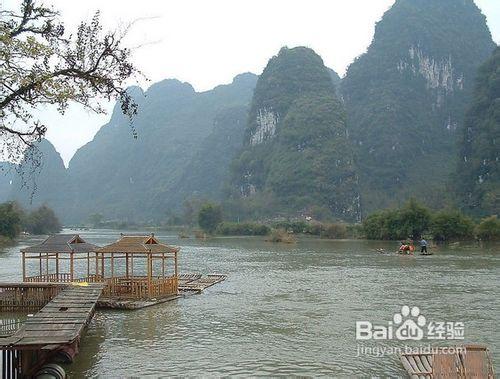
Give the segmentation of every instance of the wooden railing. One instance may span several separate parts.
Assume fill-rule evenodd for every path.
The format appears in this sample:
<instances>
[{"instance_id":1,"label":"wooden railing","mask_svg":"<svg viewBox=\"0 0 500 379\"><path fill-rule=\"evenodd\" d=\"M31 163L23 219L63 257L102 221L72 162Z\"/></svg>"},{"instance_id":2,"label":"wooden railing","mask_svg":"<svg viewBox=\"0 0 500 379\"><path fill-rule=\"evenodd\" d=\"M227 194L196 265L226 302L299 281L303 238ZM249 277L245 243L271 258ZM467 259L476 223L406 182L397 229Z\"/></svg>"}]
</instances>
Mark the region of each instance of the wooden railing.
<instances>
[{"instance_id":1,"label":"wooden railing","mask_svg":"<svg viewBox=\"0 0 500 379\"><path fill-rule=\"evenodd\" d=\"M163 297L177 294L178 290L178 281L177 277L158 278L152 278L149 283L147 277L134 277L130 278L122 277L114 277L116 278L106 279L107 285L103 292L103 296L113 298L136 299L141 299Z\"/></svg>"},{"instance_id":2,"label":"wooden railing","mask_svg":"<svg viewBox=\"0 0 500 379\"><path fill-rule=\"evenodd\" d=\"M15 318L1 319L0 320L0 337L7 337L13 335L20 327L23 323L23 319L13 317Z\"/></svg>"},{"instance_id":3,"label":"wooden railing","mask_svg":"<svg viewBox=\"0 0 500 379\"><path fill-rule=\"evenodd\" d=\"M32 276L26 277L24 278L24 282L29 282L27 283L34 282L55 283L59 282L66 283L71 282L71 275L68 273L60 273L58 274L53 274Z\"/></svg>"},{"instance_id":4,"label":"wooden railing","mask_svg":"<svg viewBox=\"0 0 500 379\"><path fill-rule=\"evenodd\" d=\"M0 286L0 311L35 311L40 309L59 293L62 287L55 284L45 283L2 283Z\"/></svg>"}]
</instances>

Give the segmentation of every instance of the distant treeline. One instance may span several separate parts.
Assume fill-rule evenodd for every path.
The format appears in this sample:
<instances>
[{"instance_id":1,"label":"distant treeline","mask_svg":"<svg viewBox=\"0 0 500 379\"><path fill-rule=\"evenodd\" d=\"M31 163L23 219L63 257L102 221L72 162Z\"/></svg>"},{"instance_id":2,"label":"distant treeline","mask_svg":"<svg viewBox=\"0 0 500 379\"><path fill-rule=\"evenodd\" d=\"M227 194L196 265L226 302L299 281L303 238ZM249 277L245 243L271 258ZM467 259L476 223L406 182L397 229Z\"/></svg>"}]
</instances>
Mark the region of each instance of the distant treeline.
<instances>
[{"instance_id":1,"label":"distant treeline","mask_svg":"<svg viewBox=\"0 0 500 379\"><path fill-rule=\"evenodd\" d=\"M0 237L10 239L14 239L22 232L26 232L32 234L45 234L56 233L60 231L62 227L58 219L52 209L44 205L32 211L25 211L20 205L15 202L8 202L0 204Z\"/></svg>"},{"instance_id":2,"label":"distant treeline","mask_svg":"<svg viewBox=\"0 0 500 379\"><path fill-rule=\"evenodd\" d=\"M431 238L438 242L442 242L477 239L486 241L500 240L500 221L495 215L486 218L477 223L457 210L453 209L443 210L435 212L411 199L403 207L379 211L371 214L360 224L348 224L340 222L321 222L313 220L291 220L263 222L232 222L224 220L222 207L218 204L208 203L202 205L198 212L198 224L207 234L229 236L234 235L257 236L265 236L270 235L277 230L281 230L291 234L302 234L332 239L353 238L362 238L380 240L396 240L415 239L423 237Z\"/></svg>"},{"instance_id":3,"label":"distant treeline","mask_svg":"<svg viewBox=\"0 0 500 379\"><path fill-rule=\"evenodd\" d=\"M363 222L363 231L365 238L380 240L400 240L408 238L419 238L425 235L430 237L439 242L455 240L469 240L475 238L481 240L500 240L500 222L496 215L484 219L477 223L456 209L446 209L435 212L411 199L403 207L373 212Z\"/></svg>"}]
</instances>

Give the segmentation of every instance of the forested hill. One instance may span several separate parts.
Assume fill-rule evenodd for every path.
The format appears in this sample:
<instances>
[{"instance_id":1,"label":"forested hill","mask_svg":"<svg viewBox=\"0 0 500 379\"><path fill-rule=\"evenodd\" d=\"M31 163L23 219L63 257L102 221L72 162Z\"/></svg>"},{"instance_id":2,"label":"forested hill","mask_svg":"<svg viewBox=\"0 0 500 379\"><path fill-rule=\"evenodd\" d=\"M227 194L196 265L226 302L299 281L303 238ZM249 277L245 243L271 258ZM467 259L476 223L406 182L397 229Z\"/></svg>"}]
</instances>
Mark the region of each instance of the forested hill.
<instances>
[{"instance_id":1,"label":"forested hill","mask_svg":"<svg viewBox=\"0 0 500 379\"><path fill-rule=\"evenodd\" d=\"M500 214L500 103L500 49L498 46L492 56L485 64L480 67L477 77L472 103L466 115L465 122L461 132L461 137L459 163L454 185L459 196L459 205L466 211L477 216L486 216L492 214Z\"/></svg>"},{"instance_id":2,"label":"forested hill","mask_svg":"<svg viewBox=\"0 0 500 379\"><path fill-rule=\"evenodd\" d=\"M424 200L430 205L441 206L443 202L445 183L456 166L457 146L457 129L462 122L464 112L469 100L477 68L485 61L495 47L484 17L472 0L398 0L377 24L373 40L366 53L355 60L350 66L342 83L342 93L348 113L348 125L356 150L356 156L360 174L361 193L365 211L397 204L411 196Z\"/></svg>"},{"instance_id":3,"label":"forested hill","mask_svg":"<svg viewBox=\"0 0 500 379\"><path fill-rule=\"evenodd\" d=\"M232 198L251 205L252 211L259 213L253 217L280 215L295 215L301 212L309 213L315 210L336 217L353 220L359 217L357 182L352 153L347 134L343 107L336 95L330 71L325 67L321 58L313 50L303 47L283 48L276 57L271 58L258 80L252 101L242 150L232 165Z\"/></svg>"},{"instance_id":4,"label":"forested hill","mask_svg":"<svg viewBox=\"0 0 500 379\"><path fill-rule=\"evenodd\" d=\"M137 133L137 139L132 138L130 127L117 108L114 112L110 122L101 129L92 142L79 149L69 164L68 175L75 192L74 208L69 212L74 220L84 220L90 213L99 212L108 218L136 220L163 219L182 205L172 200L181 198L179 182L202 143L212 132L216 118L229 107L244 106L250 101L256 81L256 76L252 74L243 74L234 78L231 84L218 86L212 90L199 93L195 92L191 85L174 80L166 80L152 85L146 92L144 97L140 96L140 109L133 125ZM198 179L202 181L217 179L217 166L208 166Z\"/></svg>"}]
</instances>

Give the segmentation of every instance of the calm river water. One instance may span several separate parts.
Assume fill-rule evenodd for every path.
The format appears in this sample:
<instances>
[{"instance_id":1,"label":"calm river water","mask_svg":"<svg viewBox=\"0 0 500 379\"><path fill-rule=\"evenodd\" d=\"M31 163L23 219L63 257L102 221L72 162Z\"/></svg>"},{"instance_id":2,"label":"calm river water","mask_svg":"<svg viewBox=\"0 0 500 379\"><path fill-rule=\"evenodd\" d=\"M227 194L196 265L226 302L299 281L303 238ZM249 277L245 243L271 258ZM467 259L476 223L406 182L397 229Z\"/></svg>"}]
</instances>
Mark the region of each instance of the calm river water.
<instances>
[{"instance_id":1,"label":"calm river water","mask_svg":"<svg viewBox=\"0 0 500 379\"><path fill-rule=\"evenodd\" d=\"M433 249L434 255L426 257L417 255L413 257L375 253L375 248L396 249L396 243L367 241L332 241L302 238L295 246L266 243L262 238L219 238L207 241L179 239L175 233L155 233L163 241L181 247L180 272L223 273L228 275L227 281L208 289L204 294L192 296L161 305L136 311L98 311L81 343L81 351L74 363L66 368L73 377L215 376L284 375L348 377L404 376L405 372L394 354L357 356L359 346L383 349L404 346L402 341L356 341L356 321L368 320L378 325L386 325L404 305L418 306L428 321L464 322L465 341L486 343L492 351L496 372L500 372L500 249L498 245L480 247L472 245ZM40 241L33 237L20 242L18 246L0 249L0 281L21 280L19 247ZM90 242L103 245L119 238L117 231L90 231L79 233ZM464 341L423 341L415 345L440 344L458 344Z\"/></svg>"}]
</instances>

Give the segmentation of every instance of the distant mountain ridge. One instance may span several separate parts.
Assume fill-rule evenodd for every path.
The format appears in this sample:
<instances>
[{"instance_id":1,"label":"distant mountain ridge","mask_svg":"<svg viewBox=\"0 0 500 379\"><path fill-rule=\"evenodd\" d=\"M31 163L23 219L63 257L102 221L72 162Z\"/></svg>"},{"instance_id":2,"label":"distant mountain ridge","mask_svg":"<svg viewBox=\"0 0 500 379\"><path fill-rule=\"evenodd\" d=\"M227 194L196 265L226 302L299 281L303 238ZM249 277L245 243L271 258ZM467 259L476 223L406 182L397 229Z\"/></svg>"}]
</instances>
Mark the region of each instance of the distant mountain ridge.
<instances>
[{"instance_id":1,"label":"distant mountain ridge","mask_svg":"<svg viewBox=\"0 0 500 379\"><path fill-rule=\"evenodd\" d=\"M311 216L318 218L357 221L374 210L399 205L412 196L436 209L455 204L454 192L458 197L458 204L471 214L480 216L498 212L498 160L496 144L499 129L496 72L498 51L490 58L495 47L483 16L472 0L397 0L377 24L372 42L366 51L350 65L344 78L325 66L320 56L307 47L283 48L270 60L260 76L248 73L236 76L232 83L197 93L189 83L168 79L153 84L145 91L136 86L128 89L140 107L132 125L116 105L108 123L101 127L94 139L76 151L66 170L58 153L48 141L42 141L38 147L45 157L36 180L36 193L13 173L20 168L4 162L0 166L6 173L0 180L0 201L15 200L29 208L46 203L53 208L65 224L83 223L94 213L101 213L106 220L158 223L180 213L184 202L192 199L222 201L227 215L236 220Z\"/></svg>"}]
</instances>

